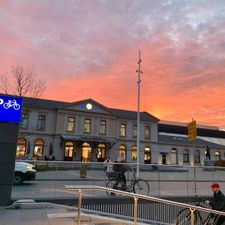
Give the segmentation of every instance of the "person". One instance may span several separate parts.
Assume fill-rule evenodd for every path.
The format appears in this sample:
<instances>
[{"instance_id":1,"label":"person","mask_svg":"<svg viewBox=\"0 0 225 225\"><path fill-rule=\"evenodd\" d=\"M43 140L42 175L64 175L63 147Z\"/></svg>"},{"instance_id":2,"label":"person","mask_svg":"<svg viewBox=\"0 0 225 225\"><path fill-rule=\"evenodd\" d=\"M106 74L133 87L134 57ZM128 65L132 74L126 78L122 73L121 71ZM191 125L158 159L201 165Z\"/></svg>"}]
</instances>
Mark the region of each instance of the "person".
<instances>
[{"instance_id":1,"label":"person","mask_svg":"<svg viewBox=\"0 0 225 225\"><path fill-rule=\"evenodd\" d=\"M212 201L206 200L205 203L210 205L213 210L221 211L225 211L225 197L223 193L221 192L220 187L218 183L213 183L211 186L213 194L213 198ZM218 216L218 218L216 220L216 225L221 225L225 220L225 216Z\"/></svg>"},{"instance_id":2,"label":"person","mask_svg":"<svg viewBox=\"0 0 225 225\"><path fill-rule=\"evenodd\" d=\"M104 168L104 172L105 174L113 171L112 166L112 162L110 158L111 157L107 157L104 162L105 165L106 163L106 166Z\"/></svg>"},{"instance_id":3,"label":"person","mask_svg":"<svg viewBox=\"0 0 225 225\"><path fill-rule=\"evenodd\" d=\"M121 179L123 188L127 187L126 186L126 179L125 172L129 170L129 166L127 165L126 164L125 154L123 153L121 153L118 158L116 162L113 167L113 169L115 172L119 172L119 179Z\"/></svg>"}]
</instances>

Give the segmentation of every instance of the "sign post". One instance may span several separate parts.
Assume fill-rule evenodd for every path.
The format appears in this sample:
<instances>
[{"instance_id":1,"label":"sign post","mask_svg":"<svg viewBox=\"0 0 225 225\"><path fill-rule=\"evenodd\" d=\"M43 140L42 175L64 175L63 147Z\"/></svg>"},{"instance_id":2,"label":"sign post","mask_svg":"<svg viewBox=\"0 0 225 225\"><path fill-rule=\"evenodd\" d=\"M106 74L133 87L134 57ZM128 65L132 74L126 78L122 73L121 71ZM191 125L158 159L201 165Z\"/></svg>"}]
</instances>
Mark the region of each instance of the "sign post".
<instances>
[{"instance_id":1,"label":"sign post","mask_svg":"<svg viewBox=\"0 0 225 225\"><path fill-rule=\"evenodd\" d=\"M17 142L19 128L19 124L21 119L22 105L22 98L15 97L6 95L0 95L0 206L4 206L8 205L10 201L13 182L14 173Z\"/></svg>"},{"instance_id":2,"label":"sign post","mask_svg":"<svg viewBox=\"0 0 225 225\"><path fill-rule=\"evenodd\" d=\"M194 163L195 150L194 142L197 137L197 128L196 121L192 119L192 122L188 123L188 139L191 143L192 141L193 151L193 165ZM197 194L196 191L196 168L194 164L194 181L195 195Z\"/></svg>"}]
</instances>

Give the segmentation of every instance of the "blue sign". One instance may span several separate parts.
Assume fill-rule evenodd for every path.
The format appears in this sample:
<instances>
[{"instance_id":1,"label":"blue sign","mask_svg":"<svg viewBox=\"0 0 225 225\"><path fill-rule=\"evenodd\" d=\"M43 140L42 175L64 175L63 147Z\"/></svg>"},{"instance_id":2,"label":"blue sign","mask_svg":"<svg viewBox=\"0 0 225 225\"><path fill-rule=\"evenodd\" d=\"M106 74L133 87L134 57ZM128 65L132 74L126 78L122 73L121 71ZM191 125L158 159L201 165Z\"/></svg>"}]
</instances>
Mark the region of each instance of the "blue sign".
<instances>
[{"instance_id":1,"label":"blue sign","mask_svg":"<svg viewBox=\"0 0 225 225\"><path fill-rule=\"evenodd\" d=\"M16 123L20 123L21 119L22 107L22 103L23 99L18 97L6 96L1 96L0 94L0 122Z\"/></svg>"}]
</instances>

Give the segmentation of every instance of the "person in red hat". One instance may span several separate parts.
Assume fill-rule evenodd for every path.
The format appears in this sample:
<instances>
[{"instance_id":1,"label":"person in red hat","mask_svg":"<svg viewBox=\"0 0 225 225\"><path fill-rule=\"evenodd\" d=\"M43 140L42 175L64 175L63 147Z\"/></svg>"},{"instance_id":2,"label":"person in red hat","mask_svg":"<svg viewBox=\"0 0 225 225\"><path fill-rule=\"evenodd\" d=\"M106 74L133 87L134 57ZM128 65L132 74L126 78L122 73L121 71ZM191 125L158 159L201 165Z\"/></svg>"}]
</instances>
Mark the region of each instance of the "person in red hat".
<instances>
[{"instance_id":1,"label":"person in red hat","mask_svg":"<svg viewBox=\"0 0 225 225\"><path fill-rule=\"evenodd\" d=\"M225 197L223 193L222 193L220 189L220 185L217 183L213 183L211 186L213 194L213 199L210 201L207 200L204 202L210 205L212 209L220 211L225 211ZM216 219L216 225L220 225L225 221L225 217L223 216L218 216L218 219Z\"/></svg>"}]
</instances>

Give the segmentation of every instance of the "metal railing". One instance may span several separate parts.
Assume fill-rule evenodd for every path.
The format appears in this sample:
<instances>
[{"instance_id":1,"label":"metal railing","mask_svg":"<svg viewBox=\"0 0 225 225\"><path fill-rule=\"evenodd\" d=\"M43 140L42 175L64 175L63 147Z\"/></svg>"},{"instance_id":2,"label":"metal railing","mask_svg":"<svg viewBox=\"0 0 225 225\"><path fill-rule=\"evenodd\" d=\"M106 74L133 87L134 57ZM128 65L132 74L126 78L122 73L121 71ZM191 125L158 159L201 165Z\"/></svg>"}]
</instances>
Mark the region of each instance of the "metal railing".
<instances>
[{"instance_id":1,"label":"metal railing","mask_svg":"<svg viewBox=\"0 0 225 225\"><path fill-rule=\"evenodd\" d=\"M69 191L78 191L78 207L77 224L80 225L81 223L81 214L82 204L83 192L86 191L91 191L96 190L94 191L112 192L121 195L133 198L134 201L133 216L134 225L137 225L139 220L138 212L140 212L138 205L139 199L143 199L152 202L156 203L167 204L170 208L171 206L176 207L176 210L174 210L174 219L176 219L176 216L179 211L183 208L187 208L190 210L191 214L191 225L196 225L196 221L194 218L194 211L197 210L204 213L208 214L213 213L211 214L221 215L225 216L225 212L222 212L210 209L183 203L168 200L154 197L150 196L146 196L138 194L126 192L118 190L103 187L99 186L85 185L78 186L80 185L65 185L65 189ZM167 221L154 221L154 222L162 224L168 224Z\"/></svg>"}]
</instances>

